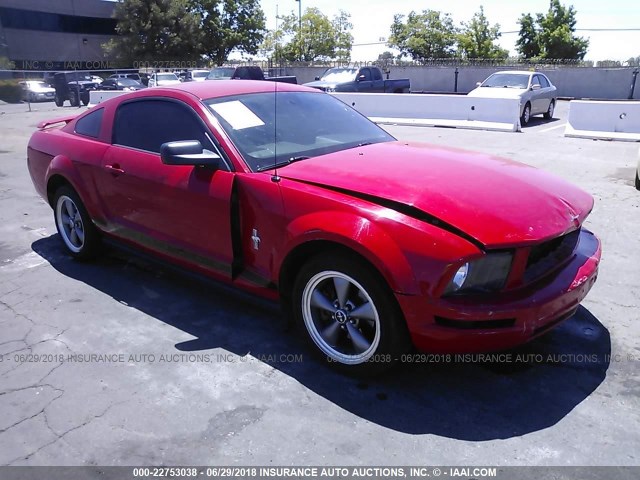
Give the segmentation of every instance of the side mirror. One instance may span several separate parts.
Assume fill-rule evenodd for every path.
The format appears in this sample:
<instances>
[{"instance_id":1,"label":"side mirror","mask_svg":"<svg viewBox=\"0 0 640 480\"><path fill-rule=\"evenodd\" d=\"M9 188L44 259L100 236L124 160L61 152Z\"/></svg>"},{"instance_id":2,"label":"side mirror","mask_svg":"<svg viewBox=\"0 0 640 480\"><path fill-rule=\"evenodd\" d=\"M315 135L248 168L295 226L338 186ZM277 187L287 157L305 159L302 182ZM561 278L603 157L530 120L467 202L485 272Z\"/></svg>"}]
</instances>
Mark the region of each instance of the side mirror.
<instances>
[{"instance_id":1,"label":"side mirror","mask_svg":"<svg viewBox=\"0 0 640 480\"><path fill-rule=\"evenodd\" d=\"M315 76L315 80L318 81L320 80L320 76Z\"/></svg>"},{"instance_id":2,"label":"side mirror","mask_svg":"<svg viewBox=\"0 0 640 480\"><path fill-rule=\"evenodd\" d=\"M217 170L220 166L221 157L217 154L209 151L205 153L200 142L196 140L189 140L187 141L180 141L168 142L161 145L160 152L162 162L167 165L178 165L207 166Z\"/></svg>"},{"instance_id":3,"label":"side mirror","mask_svg":"<svg viewBox=\"0 0 640 480\"><path fill-rule=\"evenodd\" d=\"M476 85L478 87L482 86L482 82L477 82Z\"/></svg>"},{"instance_id":4,"label":"side mirror","mask_svg":"<svg viewBox=\"0 0 640 480\"><path fill-rule=\"evenodd\" d=\"M363 80L367 77L363 74L362 74L358 76L357 79L358 82Z\"/></svg>"},{"instance_id":5,"label":"side mirror","mask_svg":"<svg viewBox=\"0 0 640 480\"><path fill-rule=\"evenodd\" d=\"M541 89L541 85L539 84L533 84L531 87L531 89L532 91Z\"/></svg>"}]
</instances>

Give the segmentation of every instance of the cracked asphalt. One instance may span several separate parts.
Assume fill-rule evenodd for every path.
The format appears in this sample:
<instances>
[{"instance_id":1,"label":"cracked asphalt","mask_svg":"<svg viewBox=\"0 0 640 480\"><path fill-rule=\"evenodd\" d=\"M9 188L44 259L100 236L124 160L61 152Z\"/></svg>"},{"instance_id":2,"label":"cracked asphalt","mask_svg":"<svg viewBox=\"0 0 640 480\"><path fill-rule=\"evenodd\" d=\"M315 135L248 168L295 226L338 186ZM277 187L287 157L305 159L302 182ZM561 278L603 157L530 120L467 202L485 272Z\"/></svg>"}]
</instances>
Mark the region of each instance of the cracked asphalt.
<instances>
[{"instance_id":1,"label":"cracked asphalt","mask_svg":"<svg viewBox=\"0 0 640 480\"><path fill-rule=\"evenodd\" d=\"M603 240L603 257L598 281L576 315L546 336L514 352L524 359L507 363L430 361L407 365L380 379L362 381L340 376L316 363L282 325L277 309L232 292L184 278L154 264L112 250L93 263L76 263L65 255L57 237L51 209L35 194L25 165L26 144L38 121L72 111L38 103L29 113L26 105L0 105L0 465L631 465L640 465L640 193L633 188L633 173L638 157L638 144L563 138L562 134L568 105L561 101L554 122L535 121L521 133L387 126L399 138L456 146L505 156L548 170L580 186L595 196L596 206L586 225Z\"/></svg>"}]
</instances>

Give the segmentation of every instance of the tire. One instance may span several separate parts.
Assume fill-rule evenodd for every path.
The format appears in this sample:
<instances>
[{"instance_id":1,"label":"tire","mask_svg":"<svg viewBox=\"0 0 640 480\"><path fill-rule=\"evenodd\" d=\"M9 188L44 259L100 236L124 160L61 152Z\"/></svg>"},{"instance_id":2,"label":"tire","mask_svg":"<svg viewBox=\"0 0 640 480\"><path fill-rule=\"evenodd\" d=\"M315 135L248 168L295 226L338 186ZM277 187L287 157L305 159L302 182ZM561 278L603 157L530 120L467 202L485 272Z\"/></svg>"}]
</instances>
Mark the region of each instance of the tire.
<instances>
[{"instance_id":1,"label":"tire","mask_svg":"<svg viewBox=\"0 0 640 480\"><path fill-rule=\"evenodd\" d=\"M78 107L80 106L80 102L79 97L77 92L72 92L74 91L70 92L70 102L72 107Z\"/></svg>"},{"instance_id":2,"label":"tire","mask_svg":"<svg viewBox=\"0 0 640 480\"><path fill-rule=\"evenodd\" d=\"M63 244L68 253L73 257L80 260L87 260L94 257L98 253L100 245L100 236L77 193L70 186L62 186L55 192L53 205L55 224Z\"/></svg>"},{"instance_id":3,"label":"tire","mask_svg":"<svg viewBox=\"0 0 640 480\"><path fill-rule=\"evenodd\" d=\"M638 172L636 172L635 181L635 188L640 191L640 178Z\"/></svg>"},{"instance_id":4,"label":"tire","mask_svg":"<svg viewBox=\"0 0 640 480\"><path fill-rule=\"evenodd\" d=\"M553 118L555 106L555 100L551 100L548 109L546 113L544 113L544 118L547 120L549 120Z\"/></svg>"},{"instance_id":5,"label":"tire","mask_svg":"<svg viewBox=\"0 0 640 480\"><path fill-rule=\"evenodd\" d=\"M531 116L531 106L529 102L527 102L523 110L523 111L522 115L520 119L521 123L521 126L525 126L529 123Z\"/></svg>"},{"instance_id":6,"label":"tire","mask_svg":"<svg viewBox=\"0 0 640 480\"><path fill-rule=\"evenodd\" d=\"M55 103L57 107L62 107L64 103L64 99L63 101L56 93L55 98Z\"/></svg>"},{"instance_id":7,"label":"tire","mask_svg":"<svg viewBox=\"0 0 640 480\"><path fill-rule=\"evenodd\" d=\"M294 285L292 301L294 321L305 341L322 360L341 372L356 376L368 376L381 373L391 368L411 346L409 334L401 311L393 295L380 274L368 264L342 254L326 253L315 256L301 268Z\"/></svg>"},{"instance_id":8,"label":"tire","mask_svg":"<svg viewBox=\"0 0 640 480\"><path fill-rule=\"evenodd\" d=\"M88 99L86 100L83 99L82 102L83 106L87 106L89 104L89 100Z\"/></svg>"}]
</instances>

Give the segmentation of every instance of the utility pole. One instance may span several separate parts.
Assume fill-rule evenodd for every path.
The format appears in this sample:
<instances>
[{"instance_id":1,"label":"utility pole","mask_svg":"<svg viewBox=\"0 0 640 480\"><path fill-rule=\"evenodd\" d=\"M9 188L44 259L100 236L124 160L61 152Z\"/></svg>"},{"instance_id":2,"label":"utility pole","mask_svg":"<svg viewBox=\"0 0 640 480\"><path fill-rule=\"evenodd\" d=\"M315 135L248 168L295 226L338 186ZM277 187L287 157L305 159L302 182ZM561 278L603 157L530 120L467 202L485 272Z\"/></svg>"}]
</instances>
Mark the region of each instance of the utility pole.
<instances>
[{"instance_id":1,"label":"utility pole","mask_svg":"<svg viewBox=\"0 0 640 480\"><path fill-rule=\"evenodd\" d=\"M299 3L299 23L298 36L298 40L300 48L300 56L299 60L302 61L303 57L302 30L301 32L302 24L302 9L301 0L294 0Z\"/></svg>"}]
</instances>

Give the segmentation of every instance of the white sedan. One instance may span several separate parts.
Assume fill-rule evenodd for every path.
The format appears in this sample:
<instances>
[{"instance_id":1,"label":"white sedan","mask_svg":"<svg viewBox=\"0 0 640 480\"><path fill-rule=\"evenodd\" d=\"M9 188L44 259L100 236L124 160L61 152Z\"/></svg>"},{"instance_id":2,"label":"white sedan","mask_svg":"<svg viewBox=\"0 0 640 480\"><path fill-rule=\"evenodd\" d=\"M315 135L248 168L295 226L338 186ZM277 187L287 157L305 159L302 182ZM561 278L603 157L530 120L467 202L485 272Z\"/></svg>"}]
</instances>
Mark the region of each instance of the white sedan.
<instances>
[{"instance_id":1,"label":"white sedan","mask_svg":"<svg viewBox=\"0 0 640 480\"><path fill-rule=\"evenodd\" d=\"M160 86L165 86L177 84L182 83L176 74L168 72L164 73L153 73L149 79L148 87Z\"/></svg>"},{"instance_id":2,"label":"white sedan","mask_svg":"<svg viewBox=\"0 0 640 480\"><path fill-rule=\"evenodd\" d=\"M553 118L556 101L556 88L544 74L538 72L518 71L501 71L491 75L483 82L479 82L477 88L469 92L468 96L491 98L520 98L520 117L521 125L525 126L529 123L531 116L541 114L547 119Z\"/></svg>"},{"instance_id":3,"label":"white sedan","mask_svg":"<svg viewBox=\"0 0 640 480\"><path fill-rule=\"evenodd\" d=\"M55 98L55 89L51 87L43 81L21 81L19 83L22 89L22 99L29 102L44 101L53 101Z\"/></svg>"}]
</instances>

